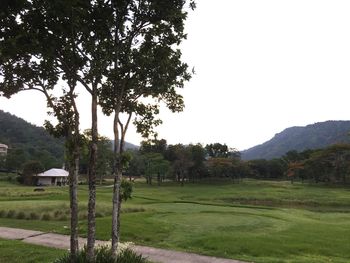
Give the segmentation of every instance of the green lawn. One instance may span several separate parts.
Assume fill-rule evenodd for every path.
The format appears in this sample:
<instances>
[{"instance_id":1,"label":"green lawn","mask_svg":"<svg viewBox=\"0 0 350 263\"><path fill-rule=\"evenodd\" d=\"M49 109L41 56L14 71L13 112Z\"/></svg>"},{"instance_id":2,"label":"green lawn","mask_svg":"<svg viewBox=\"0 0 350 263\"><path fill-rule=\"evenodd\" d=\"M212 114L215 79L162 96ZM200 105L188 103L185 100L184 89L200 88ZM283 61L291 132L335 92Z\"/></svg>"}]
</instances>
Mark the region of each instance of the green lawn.
<instances>
[{"instance_id":1,"label":"green lawn","mask_svg":"<svg viewBox=\"0 0 350 263\"><path fill-rule=\"evenodd\" d=\"M66 251L57 249L44 247L25 243L20 241L14 240L6 240L0 239L0 262L3 263L21 262L22 263L47 263L52 262L66 253Z\"/></svg>"},{"instance_id":2,"label":"green lawn","mask_svg":"<svg viewBox=\"0 0 350 263\"><path fill-rule=\"evenodd\" d=\"M320 186L296 183L246 180L239 184L226 183L188 184L183 187L170 183L160 187L137 183L134 189L133 199L123 205L122 224L122 241L132 241L137 244L188 251L209 255L258 262L350 262L350 188ZM68 233L68 218L69 208L67 188L48 187L45 192L34 192L32 187L26 187L0 182L0 225L63 233ZM106 240L110 239L111 219L111 187L99 187L97 193L98 204L97 237ZM86 234L86 212L87 186L80 186L79 193L81 211L80 216L80 234ZM36 219L15 219L18 218L30 218L30 214ZM13 214L7 215L11 209Z\"/></svg>"}]
</instances>

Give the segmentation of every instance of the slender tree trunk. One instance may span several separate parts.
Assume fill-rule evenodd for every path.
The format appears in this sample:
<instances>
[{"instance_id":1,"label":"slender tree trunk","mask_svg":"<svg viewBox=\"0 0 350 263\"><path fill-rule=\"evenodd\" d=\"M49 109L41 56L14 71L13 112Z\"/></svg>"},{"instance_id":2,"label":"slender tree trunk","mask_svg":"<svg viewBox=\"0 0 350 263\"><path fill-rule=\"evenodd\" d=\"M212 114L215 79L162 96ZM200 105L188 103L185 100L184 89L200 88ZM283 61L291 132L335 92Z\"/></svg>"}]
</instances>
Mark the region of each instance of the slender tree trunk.
<instances>
[{"instance_id":1,"label":"slender tree trunk","mask_svg":"<svg viewBox=\"0 0 350 263\"><path fill-rule=\"evenodd\" d=\"M113 203L112 222L112 251L116 257L118 244L120 237L120 224L121 202L121 190L122 174L123 166L122 159L122 155L124 151L125 141L125 136L133 113L129 113L129 116L125 126L120 122L119 117L119 113L120 107L116 107L115 111L114 126L114 141L115 139L114 149L115 156L114 163L114 171L115 175L114 180ZM120 124L120 133L119 130L119 126ZM119 134L120 136L120 142L119 139Z\"/></svg>"},{"instance_id":2,"label":"slender tree trunk","mask_svg":"<svg viewBox=\"0 0 350 263\"><path fill-rule=\"evenodd\" d=\"M95 240L96 224L95 220L96 206L96 171L98 140L97 114L97 96L96 87L94 87L92 97L92 109L91 107L92 119L91 137L90 150L89 166L88 177L89 190L88 213L88 224L87 247L87 254L89 262L95 262L95 256L94 252Z\"/></svg>"},{"instance_id":3,"label":"slender tree trunk","mask_svg":"<svg viewBox=\"0 0 350 263\"><path fill-rule=\"evenodd\" d=\"M71 218L70 226L71 228L70 243L71 263L75 262L76 257L79 250L78 235L78 203L77 188L78 182L79 160L79 147L78 143L75 138L69 137L69 143L72 143L73 151L69 161L70 165L69 170L69 183Z\"/></svg>"},{"instance_id":4,"label":"slender tree trunk","mask_svg":"<svg viewBox=\"0 0 350 263\"><path fill-rule=\"evenodd\" d=\"M121 155L120 151L119 138L119 127L118 129L119 121L119 111L117 110L115 111L114 124L114 179L113 197L112 201L113 205L112 214L112 238L111 249L116 257L119 239L119 234L118 219L120 204L119 206L120 200L120 189L122 177L121 159L120 155Z\"/></svg>"}]
</instances>

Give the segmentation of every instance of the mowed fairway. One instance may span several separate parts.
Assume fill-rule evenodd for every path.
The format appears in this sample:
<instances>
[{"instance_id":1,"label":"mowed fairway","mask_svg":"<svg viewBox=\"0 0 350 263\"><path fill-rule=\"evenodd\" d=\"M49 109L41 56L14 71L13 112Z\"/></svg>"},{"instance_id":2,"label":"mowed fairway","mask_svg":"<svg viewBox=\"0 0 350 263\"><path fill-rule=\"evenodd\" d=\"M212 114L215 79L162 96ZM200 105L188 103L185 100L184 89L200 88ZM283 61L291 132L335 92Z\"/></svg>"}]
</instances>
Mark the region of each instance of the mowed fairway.
<instances>
[{"instance_id":1,"label":"mowed fairway","mask_svg":"<svg viewBox=\"0 0 350 263\"><path fill-rule=\"evenodd\" d=\"M141 182L135 184L133 199L123 204L122 225L122 241L131 241L137 244L187 251L209 255L258 262L350 262L350 188L318 186L298 183L293 185L288 182L246 180L239 184L226 183L188 184L183 187L171 183L160 186L149 186ZM34 192L32 187L24 187L10 183L0 182L0 225L64 233L69 233L68 224L69 205L67 188L48 187L45 192ZM110 239L111 219L111 186L98 187L97 228L97 238L106 240ZM86 214L87 186L80 186L79 193L81 211L80 232L83 236L86 232Z\"/></svg>"}]
</instances>

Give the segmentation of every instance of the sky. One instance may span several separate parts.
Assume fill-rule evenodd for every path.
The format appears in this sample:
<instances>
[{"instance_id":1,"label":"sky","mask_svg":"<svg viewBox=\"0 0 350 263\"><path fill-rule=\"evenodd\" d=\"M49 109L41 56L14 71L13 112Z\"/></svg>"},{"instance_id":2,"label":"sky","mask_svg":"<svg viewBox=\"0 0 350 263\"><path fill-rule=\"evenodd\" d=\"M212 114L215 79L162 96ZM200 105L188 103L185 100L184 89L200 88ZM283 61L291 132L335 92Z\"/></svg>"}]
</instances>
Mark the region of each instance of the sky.
<instances>
[{"instance_id":1,"label":"sky","mask_svg":"<svg viewBox=\"0 0 350 263\"><path fill-rule=\"evenodd\" d=\"M219 0L213 1L197 0L197 9L189 14L186 24L187 39L181 46L184 61L194 68L196 73L181 92L184 97L186 107L182 113L171 113L164 108L160 114L163 124L157 128L159 138L165 138L169 144L210 143L219 142L240 150L246 149L271 139L274 135L291 126L302 126L328 120L350 120L350 0ZM43 97L35 92L26 92L15 96L9 100L0 97L0 108L36 125L41 126L47 117L46 103ZM90 97L81 90L79 104L81 112L81 128L85 129L90 127ZM112 119L99 114L99 132L103 135L113 138ZM141 139L132 126L125 140L138 145Z\"/></svg>"}]
</instances>

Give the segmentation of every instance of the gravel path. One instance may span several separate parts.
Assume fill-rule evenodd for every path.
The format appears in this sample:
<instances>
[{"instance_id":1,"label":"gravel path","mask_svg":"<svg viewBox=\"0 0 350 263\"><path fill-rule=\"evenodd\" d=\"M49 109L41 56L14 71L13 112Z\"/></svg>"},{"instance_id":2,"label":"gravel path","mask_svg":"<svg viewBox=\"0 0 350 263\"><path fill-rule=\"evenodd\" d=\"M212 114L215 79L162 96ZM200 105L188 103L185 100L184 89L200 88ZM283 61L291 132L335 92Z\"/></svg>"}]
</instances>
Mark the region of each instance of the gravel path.
<instances>
[{"instance_id":1,"label":"gravel path","mask_svg":"<svg viewBox=\"0 0 350 263\"><path fill-rule=\"evenodd\" d=\"M165 263L243 263L242 261L238 261L234 260L212 257L197 255L197 254L174 251L156 248L141 246L134 245L133 250L154 262ZM69 236L65 235L28 230L14 228L0 227L0 238L16 240L22 240L23 242L62 249L69 249ZM86 242L86 238L80 238L79 241L80 246ZM97 241L98 244L102 244L106 243L106 241Z\"/></svg>"}]
</instances>

